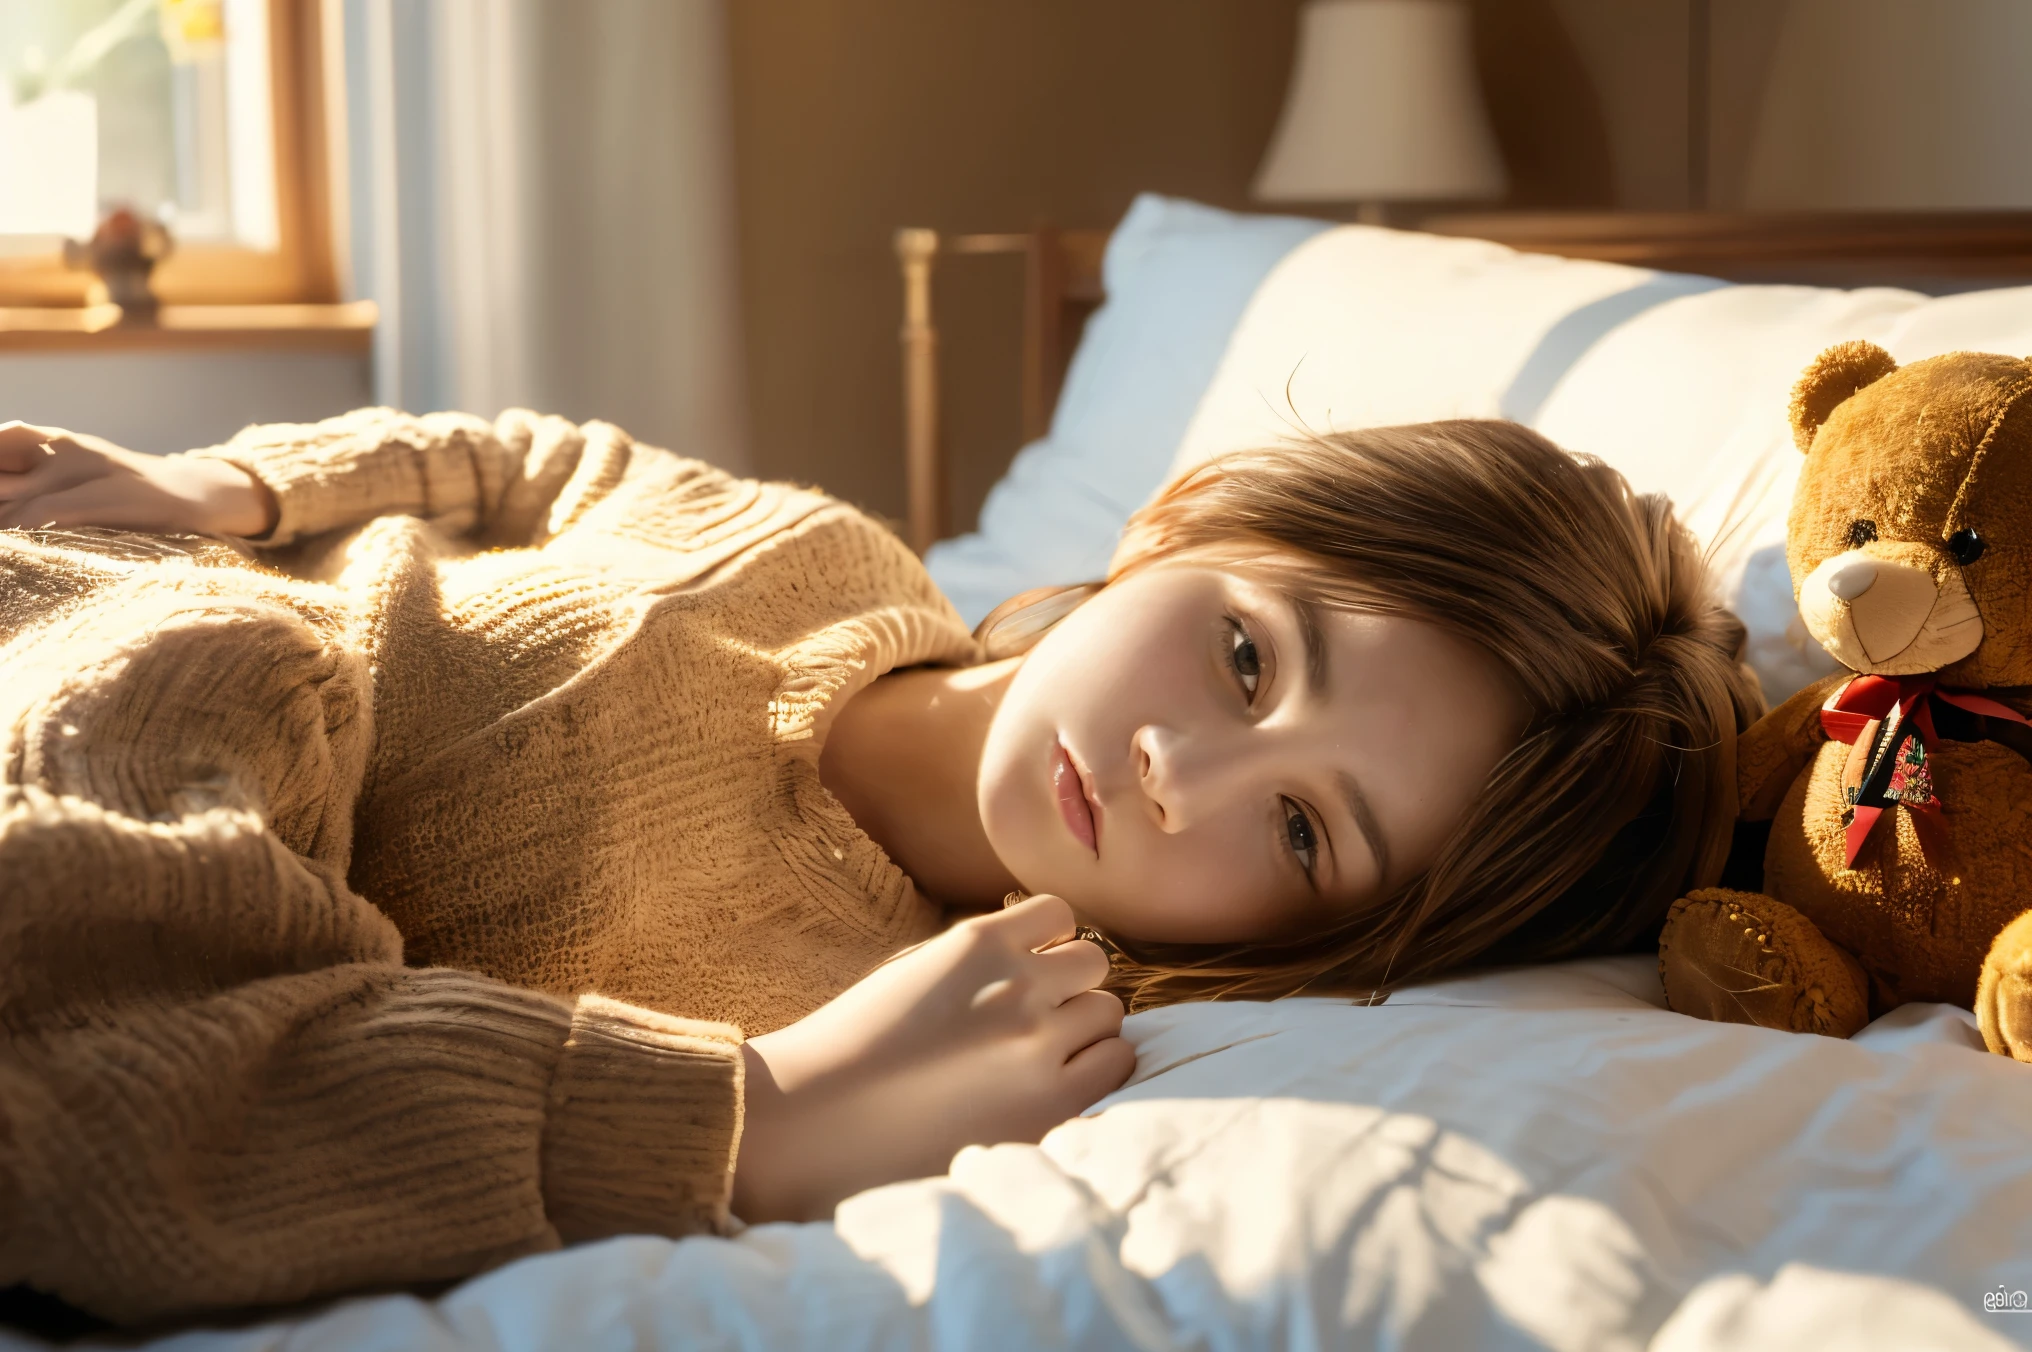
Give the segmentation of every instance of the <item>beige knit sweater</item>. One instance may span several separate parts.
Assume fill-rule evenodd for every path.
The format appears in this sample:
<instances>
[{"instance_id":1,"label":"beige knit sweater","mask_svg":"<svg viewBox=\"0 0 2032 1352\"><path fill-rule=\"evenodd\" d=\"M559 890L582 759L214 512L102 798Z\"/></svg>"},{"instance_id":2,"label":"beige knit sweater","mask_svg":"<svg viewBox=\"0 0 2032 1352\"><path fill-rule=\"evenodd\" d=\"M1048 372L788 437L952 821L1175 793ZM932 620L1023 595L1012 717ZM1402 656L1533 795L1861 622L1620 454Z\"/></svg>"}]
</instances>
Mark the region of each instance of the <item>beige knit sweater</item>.
<instances>
[{"instance_id":1,"label":"beige knit sweater","mask_svg":"<svg viewBox=\"0 0 2032 1352\"><path fill-rule=\"evenodd\" d=\"M221 543L0 532L0 1107L0 1286L24 1281L123 1322L461 1275L562 1242L637 1230L675 1235L723 1226L743 1091L739 1037L794 1021L943 919L820 785L816 763L830 710L888 668L975 660L970 635L906 548L884 528L822 494L736 478L632 441L616 428L511 412L496 422L365 410L312 426L255 427L206 454L244 466L275 492L281 516L255 563Z\"/></svg>"}]
</instances>

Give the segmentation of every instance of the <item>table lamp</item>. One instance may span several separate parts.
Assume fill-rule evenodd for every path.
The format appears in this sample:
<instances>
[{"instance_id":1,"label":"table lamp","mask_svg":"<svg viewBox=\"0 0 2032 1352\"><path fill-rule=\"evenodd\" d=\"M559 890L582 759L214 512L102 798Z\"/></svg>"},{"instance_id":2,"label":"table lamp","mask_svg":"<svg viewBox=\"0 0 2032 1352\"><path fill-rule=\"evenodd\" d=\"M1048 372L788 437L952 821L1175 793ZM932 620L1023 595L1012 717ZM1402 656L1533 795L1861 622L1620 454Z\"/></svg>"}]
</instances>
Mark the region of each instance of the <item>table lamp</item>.
<instances>
[{"instance_id":1,"label":"table lamp","mask_svg":"<svg viewBox=\"0 0 2032 1352\"><path fill-rule=\"evenodd\" d=\"M1461 0L1313 0L1301 12L1293 71L1284 108L1252 191L1266 202L1355 202L1357 220L1380 224L1385 203L1407 201L1463 201L1501 196L1508 182L1482 101L1472 60L1470 15Z\"/></svg>"}]
</instances>

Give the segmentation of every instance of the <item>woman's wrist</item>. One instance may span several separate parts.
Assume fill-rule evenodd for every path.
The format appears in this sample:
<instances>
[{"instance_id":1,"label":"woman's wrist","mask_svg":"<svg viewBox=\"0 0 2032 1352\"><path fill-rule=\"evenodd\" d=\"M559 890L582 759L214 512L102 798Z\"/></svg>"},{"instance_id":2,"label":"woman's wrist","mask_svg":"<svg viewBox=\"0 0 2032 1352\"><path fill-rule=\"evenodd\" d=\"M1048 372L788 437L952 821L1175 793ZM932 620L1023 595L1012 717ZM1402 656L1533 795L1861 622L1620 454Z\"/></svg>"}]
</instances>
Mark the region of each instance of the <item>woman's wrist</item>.
<instances>
[{"instance_id":1,"label":"woman's wrist","mask_svg":"<svg viewBox=\"0 0 2032 1352\"><path fill-rule=\"evenodd\" d=\"M208 532L258 541L272 533L279 517L279 504L273 492L251 472L231 462L206 458L188 460L188 467L198 478L201 509Z\"/></svg>"}]
</instances>

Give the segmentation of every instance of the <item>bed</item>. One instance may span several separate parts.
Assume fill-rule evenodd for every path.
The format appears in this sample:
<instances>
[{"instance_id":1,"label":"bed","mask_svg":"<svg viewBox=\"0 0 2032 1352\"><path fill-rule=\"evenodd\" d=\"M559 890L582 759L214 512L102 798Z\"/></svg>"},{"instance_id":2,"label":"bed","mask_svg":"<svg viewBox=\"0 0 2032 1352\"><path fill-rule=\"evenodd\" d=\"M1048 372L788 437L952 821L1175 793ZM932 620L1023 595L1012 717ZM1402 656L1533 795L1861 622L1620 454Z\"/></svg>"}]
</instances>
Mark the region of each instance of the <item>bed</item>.
<instances>
[{"instance_id":1,"label":"bed","mask_svg":"<svg viewBox=\"0 0 2032 1352\"><path fill-rule=\"evenodd\" d=\"M1654 961L1637 955L1463 975L1364 1005L1320 999L1175 1007L1129 1020L1139 1062L1132 1082L1036 1145L965 1150L944 1174L859 1194L828 1224L754 1227L727 1239L624 1238L519 1262L435 1297L376 1295L249 1327L184 1333L159 1345L183 1349L686 1347L853 1349L950 1348L1914 1349L2032 1346L2032 1069L1987 1055L1966 1010L1907 1005L1845 1042L1699 1022L1663 1010ZM1752 630L1752 661L1774 701L1829 667L1797 626L1782 557L1783 514L1797 460L1784 423L1785 392L1803 364L1832 341L1870 337L1904 360L1961 346L2032 353L2031 229L2026 221L1892 222L1834 243L1824 227L1659 230L1651 241L1554 220L1397 231L1226 212L1145 196L1110 235L1002 238L1032 259L1025 402L1035 435L991 494L975 532L941 540L932 265L942 242L921 234L900 240L911 291L905 334L915 531L935 577L970 618L1020 588L1097 576L1123 519L1168 475L1226 447L1316 428L1465 415L1513 416L1673 497L1712 550L1725 588ZM1924 279L1932 290L1818 284ZM1474 237L1508 230L1520 249Z\"/></svg>"}]
</instances>

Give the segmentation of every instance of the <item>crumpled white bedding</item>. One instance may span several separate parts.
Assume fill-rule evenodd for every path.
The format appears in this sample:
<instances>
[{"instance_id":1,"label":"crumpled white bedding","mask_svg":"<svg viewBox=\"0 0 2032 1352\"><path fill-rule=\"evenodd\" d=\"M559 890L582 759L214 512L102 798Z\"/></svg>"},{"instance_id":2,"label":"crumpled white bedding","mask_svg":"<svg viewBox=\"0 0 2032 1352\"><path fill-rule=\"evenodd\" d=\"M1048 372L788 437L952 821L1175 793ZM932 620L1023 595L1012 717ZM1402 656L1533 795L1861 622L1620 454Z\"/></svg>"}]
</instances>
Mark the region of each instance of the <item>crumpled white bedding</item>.
<instances>
[{"instance_id":1,"label":"crumpled white bedding","mask_svg":"<svg viewBox=\"0 0 2032 1352\"><path fill-rule=\"evenodd\" d=\"M1632 957L1487 973L1402 991L1381 1007L1320 1000L1175 1007L1129 1020L1140 1058L1133 1082L1040 1144L963 1151L947 1176L878 1189L846 1201L833 1224L753 1227L733 1240L628 1238L521 1261L428 1302L403 1295L354 1300L294 1321L166 1338L151 1346L185 1352L352 1349L723 1348L867 1349L1200 1348L1608 1349L1975 1348L2032 1345L2032 1314L1986 1313L1984 1299L2032 1288L2032 1069L1985 1053L1966 1011L1908 1005L1846 1042L1696 1021L1659 1009L1654 960Z\"/></svg>"}]
</instances>

